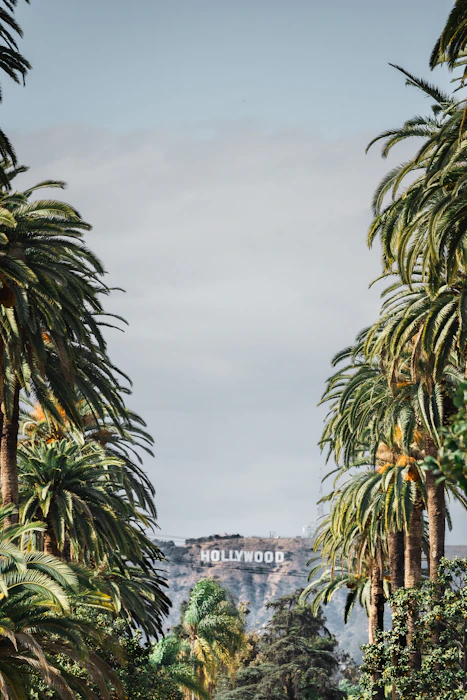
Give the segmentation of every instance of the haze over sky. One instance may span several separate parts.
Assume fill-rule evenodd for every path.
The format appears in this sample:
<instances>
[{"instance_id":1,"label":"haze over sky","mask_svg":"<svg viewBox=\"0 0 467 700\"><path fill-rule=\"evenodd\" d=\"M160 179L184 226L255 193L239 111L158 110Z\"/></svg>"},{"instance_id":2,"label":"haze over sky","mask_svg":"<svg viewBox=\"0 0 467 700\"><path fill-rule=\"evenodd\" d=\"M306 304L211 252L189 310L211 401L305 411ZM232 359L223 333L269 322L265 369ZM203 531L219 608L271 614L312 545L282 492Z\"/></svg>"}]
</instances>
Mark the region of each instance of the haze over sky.
<instances>
[{"instance_id":1,"label":"haze over sky","mask_svg":"<svg viewBox=\"0 0 467 700\"><path fill-rule=\"evenodd\" d=\"M155 440L156 458L144 463L156 487L160 524L163 535L198 536L222 532L295 535L315 516L323 458L317 448L324 412L316 407L330 369L330 356L352 342L357 332L375 319L379 307L378 290L367 291L368 283L379 274L378 251L368 252L365 241L372 191L391 163L381 161L377 148L365 156L364 149L371 137L430 107L388 63L392 61L447 88L450 76L441 70L431 75L426 64L451 5L451 0L333 0L132 0L32 0L19 6L18 19L26 34L20 48L35 67L23 88L5 83L1 126L12 136L22 162L32 166L24 184L47 177L67 180L67 197L94 226L88 242L106 262L110 283L126 288L126 296L116 292L108 307L130 320L127 334L109 336L112 359L135 380L131 406L145 417ZM449 542L467 542L458 514ZM407 151L399 150L394 161L402 160Z\"/></svg>"}]
</instances>

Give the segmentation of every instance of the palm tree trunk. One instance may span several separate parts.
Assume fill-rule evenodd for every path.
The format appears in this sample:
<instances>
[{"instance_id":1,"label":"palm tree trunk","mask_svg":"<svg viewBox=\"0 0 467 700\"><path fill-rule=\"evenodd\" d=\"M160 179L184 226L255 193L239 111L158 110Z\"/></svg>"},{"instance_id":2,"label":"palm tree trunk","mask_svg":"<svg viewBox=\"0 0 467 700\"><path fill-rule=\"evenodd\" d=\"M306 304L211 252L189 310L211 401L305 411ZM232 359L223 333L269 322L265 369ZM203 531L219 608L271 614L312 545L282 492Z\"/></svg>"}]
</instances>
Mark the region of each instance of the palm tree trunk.
<instances>
[{"instance_id":1,"label":"palm tree trunk","mask_svg":"<svg viewBox=\"0 0 467 700\"><path fill-rule=\"evenodd\" d=\"M51 555L56 557L60 557L60 552L57 545L56 539L54 535L53 530L47 522L47 528L44 534L44 552Z\"/></svg>"},{"instance_id":2,"label":"palm tree trunk","mask_svg":"<svg viewBox=\"0 0 467 700\"><path fill-rule=\"evenodd\" d=\"M410 525L405 537L405 574L404 583L406 588L413 588L420 582L421 576L422 532L423 534L423 504L420 495L417 494L410 521ZM416 624L416 612L409 615L407 624L408 630L407 642L410 646L413 641ZM421 657L419 652L415 650L411 654L410 661L413 668L418 669L421 663Z\"/></svg>"},{"instance_id":3,"label":"palm tree trunk","mask_svg":"<svg viewBox=\"0 0 467 700\"><path fill-rule=\"evenodd\" d=\"M380 558L376 555L371 559L370 566L370 599L369 622L369 644L377 642L377 633L384 630L384 595L382 570Z\"/></svg>"},{"instance_id":4,"label":"palm tree trunk","mask_svg":"<svg viewBox=\"0 0 467 700\"><path fill-rule=\"evenodd\" d=\"M19 425L19 396L20 390L19 383L16 382L13 394L13 407L11 416L6 415L4 401L2 404L1 410L3 418L0 447L0 457L1 479L2 501L3 505L13 504L16 510L7 521L8 524L13 524L18 522L18 479L17 456L17 445Z\"/></svg>"},{"instance_id":5,"label":"palm tree trunk","mask_svg":"<svg viewBox=\"0 0 467 700\"><path fill-rule=\"evenodd\" d=\"M404 587L404 558L405 554L404 550L405 544L404 531L388 533L388 551L391 582L391 593L393 594L400 588ZM393 682L391 690L391 696L392 700L396 700L397 696L395 684ZM397 665L397 655L393 653L393 666ZM405 646L405 638L400 638L399 641L400 646Z\"/></svg>"},{"instance_id":6,"label":"palm tree trunk","mask_svg":"<svg viewBox=\"0 0 467 700\"><path fill-rule=\"evenodd\" d=\"M429 471L426 474L427 504L427 509L429 524L429 537L430 549L429 564L430 580L437 581L437 571L442 557L444 557L445 551L446 513L445 496L445 489L443 484L436 484L437 480L433 472ZM428 437L426 440L426 454L436 458L438 449L432 439Z\"/></svg>"},{"instance_id":7,"label":"palm tree trunk","mask_svg":"<svg viewBox=\"0 0 467 700\"><path fill-rule=\"evenodd\" d=\"M404 586L404 531L398 532L388 532L388 548L389 562L391 581L391 590L393 594L398 589Z\"/></svg>"},{"instance_id":8,"label":"palm tree trunk","mask_svg":"<svg viewBox=\"0 0 467 700\"><path fill-rule=\"evenodd\" d=\"M369 621L369 643L373 644L377 642L378 632L384 630L384 597L383 582L382 559L380 548L379 546L376 552L370 561L370 598ZM373 673L374 692L373 697L377 700L384 700L384 690L379 684L381 680L381 671L376 669Z\"/></svg>"},{"instance_id":9,"label":"palm tree trunk","mask_svg":"<svg viewBox=\"0 0 467 700\"><path fill-rule=\"evenodd\" d=\"M426 472L427 509L429 522L429 570L430 580L436 584L438 580L438 571L441 559L445 556L446 511L444 483L437 484L437 479L431 470ZM426 438L426 454L437 458L438 448L431 438ZM440 627L435 626L432 639L435 645L439 644ZM439 595L440 591L438 589L436 595Z\"/></svg>"},{"instance_id":10,"label":"palm tree trunk","mask_svg":"<svg viewBox=\"0 0 467 700\"><path fill-rule=\"evenodd\" d=\"M422 535L422 528L423 504L420 495L417 494L412 513L409 528L405 535L404 572L404 586L407 588L415 587L419 582L421 578Z\"/></svg>"}]
</instances>

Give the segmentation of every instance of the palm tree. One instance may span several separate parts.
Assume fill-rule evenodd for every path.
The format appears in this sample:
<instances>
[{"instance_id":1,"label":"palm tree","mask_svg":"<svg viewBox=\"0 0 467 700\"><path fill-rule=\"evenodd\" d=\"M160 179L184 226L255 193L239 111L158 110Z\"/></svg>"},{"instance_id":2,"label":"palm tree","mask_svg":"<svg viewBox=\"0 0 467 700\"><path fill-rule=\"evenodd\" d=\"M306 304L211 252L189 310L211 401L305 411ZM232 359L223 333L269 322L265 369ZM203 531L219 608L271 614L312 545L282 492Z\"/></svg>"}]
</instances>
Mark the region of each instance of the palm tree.
<instances>
[{"instance_id":1,"label":"palm tree","mask_svg":"<svg viewBox=\"0 0 467 700\"><path fill-rule=\"evenodd\" d=\"M14 17L14 10L17 4L17 0L1 0L0 13L0 69L16 83L24 82L28 71L31 69L31 65L19 51L16 37L22 37L23 35L21 28L16 21ZM10 160L15 166L16 162L16 157L14 148L4 132L0 129L0 160ZM5 174L3 165L0 162L0 183L9 189L9 177ZM0 103L2 98L2 91L0 85Z\"/></svg>"},{"instance_id":2,"label":"palm tree","mask_svg":"<svg viewBox=\"0 0 467 700\"><path fill-rule=\"evenodd\" d=\"M465 181L464 146L459 140L459 127L463 122L464 107L435 88L403 71L411 83L435 100L432 117L411 119L400 129L387 131L375 140L386 139L383 156L395 145L406 138L423 137L424 144L413 159L390 172L377 190L374 201L375 218L369 236L370 245L377 234L383 243L386 271L394 264L403 281L391 287L389 299L385 304L382 317L375 326L379 338L368 354L387 357L391 371L400 364L402 356L409 352L413 387L417 386L417 418L425 427L425 453L434 458L440 445L439 430L453 412L452 377L467 372L467 342L463 306L467 290L465 282L465 218L463 188ZM444 551L445 527L444 487L438 484L433 473L427 471L428 511L430 534L430 570L434 581ZM401 186L405 179L418 171L422 173L402 192ZM385 196L392 189L392 201L385 207Z\"/></svg>"},{"instance_id":3,"label":"palm tree","mask_svg":"<svg viewBox=\"0 0 467 700\"><path fill-rule=\"evenodd\" d=\"M79 396L83 397L99 419L107 414L114 417L125 413L118 371L108 359L99 319L104 314L99 296L110 291L99 281L103 271L102 264L81 244L82 231L90 228L73 208L61 202L50 200L28 201L32 194L42 187L64 187L60 182L44 182L24 192L3 194L1 205L14 220L14 227L4 227L2 268L3 302L0 297L0 392L3 424L1 454L3 503L17 503L17 482L16 449L18 430L20 389L33 390L43 406L60 420L61 416L57 409L57 400L69 419L79 425L81 418L77 405ZM10 180L23 169L8 172Z\"/></svg>"},{"instance_id":4,"label":"palm tree","mask_svg":"<svg viewBox=\"0 0 467 700\"><path fill-rule=\"evenodd\" d=\"M62 416L59 422L50 411L44 409L40 404L23 401L20 430L23 440L30 441L41 440L48 443L54 440L67 440L86 444L90 443L99 445L110 459L117 460L121 467L122 487L131 503L150 514L153 519L157 518L157 512L154 501L155 489L142 467L142 452L154 457L152 450L153 439L146 430L146 424L139 415L125 407L125 413L117 417L117 425L109 412L105 412L103 419L96 419L95 412L90 409L89 404L82 400L78 406L81 417L81 428L67 420L63 410L57 407Z\"/></svg>"},{"instance_id":5,"label":"palm tree","mask_svg":"<svg viewBox=\"0 0 467 700\"><path fill-rule=\"evenodd\" d=\"M420 266L423 277L430 289L437 289L443 276L452 277L459 262L455 252L459 245L459 232L449 225L450 218L463 216L462 202L456 184L462 184L463 160L459 151L459 128L462 123L463 110L458 100L430 84L399 67L395 66L407 79L407 84L414 87L433 100L430 115L425 117L417 116L406 121L402 127L385 131L370 142L367 151L377 142L383 141L382 155L385 159L395 146L408 139L422 139L422 144L412 158L391 170L383 179L376 190L373 199L374 218L368 233L368 243L370 248L378 235L382 244L384 271L391 272L396 264L396 271L405 283L410 284L415 267Z\"/></svg>"},{"instance_id":6,"label":"palm tree","mask_svg":"<svg viewBox=\"0 0 467 700\"><path fill-rule=\"evenodd\" d=\"M215 687L219 666L233 668L235 660L235 654L244 642L244 621L239 611L235 606L229 593L212 579L205 579L198 582L191 591L189 600L183 615L182 624L184 635L189 643L191 656L198 670L200 682L211 698Z\"/></svg>"},{"instance_id":7,"label":"palm tree","mask_svg":"<svg viewBox=\"0 0 467 700\"><path fill-rule=\"evenodd\" d=\"M210 695L203 686L199 676L193 666L193 660L190 656L190 647L187 642L174 635L168 635L160 640L154 647L150 657L150 662L152 667L169 678L176 686L202 700L209 700Z\"/></svg>"},{"instance_id":8,"label":"palm tree","mask_svg":"<svg viewBox=\"0 0 467 700\"><path fill-rule=\"evenodd\" d=\"M76 678L60 667L60 659L65 659L81 668L99 688L99 698L110 698L107 682L111 682L117 695L121 697L120 684L111 669L95 654L89 651L87 641L108 645L121 660L119 648L101 632L71 616L71 603L74 595L78 594L83 603L99 604L99 597L94 594L87 601L88 593L84 590L79 590L78 578L73 570L65 563L48 554L31 550L31 539L34 533L43 529L43 524L8 525L12 506L0 508L0 696L6 700L25 697L30 686L39 676L63 698L74 699L75 691L84 692L86 697L97 698L83 681Z\"/></svg>"},{"instance_id":9,"label":"palm tree","mask_svg":"<svg viewBox=\"0 0 467 700\"><path fill-rule=\"evenodd\" d=\"M439 431L454 412L454 398L457 387L463 378L467 348L463 306L464 291L460 288L443 287L435 297L430 296L422 282L415 280L409 288L398 281L382 294L386 296L381 317L367 337L376 341L368 348L369 354L385 355L390 374L404 366L410 371L405 390L411 397L417 420L424 432L424 445L420 445L419 458L425 455L436 456L440 440ZM446 520L444 487L437 480L433 472L429 470L426 474L427 494L427 504L430 532L430 572L434 581L441 559L444 555L445 527Z\"/></svg>"},{"instance_id":10,"label":"palm tree","mask_svg":"<svg viewBox=\"0 0 467 700\"><path fill-rule=\"evenodd\" d=\"M451 69L455 66L458 59L462 57L464 51L467 45L467 4L466 0L457 0L449 15L445 26L433 49L430 59L430 67L433 68L440 63L447 62Z\"/></svg>"},{"instance_id":11,"label":"palm tree","mask_svg":"<svg viewBox=\"0 0 467 700\"><path fill-rule=\"evenodd\" d=\"M129 624L141 628L149 637L161 634L163 617L168 614L170 603L163 589L168 585L158 567L163 557L159 549L145 534L145 529L153 524L152 518L137 510L121 488L123 463L118 457L112 456L94 441L83 443L61 440L42 441L37 436L28 444L21 444L18 451L20 473L21 521L41 520L45 522L45 530L41 538L44 551L63 557L73 562L81 562L95 569L98 580L96 584L111 597L118 613L126 618Z\"/></svg>"},{"instance_id":12,"label":"palm tree","mask_svg":"<svg viewBox=\"0 0 467 700\"><path fill-rule=\"evenodd\" d=\"M315 606L322 602L328 602L333 593L344 585L350 588L346 610L347 617L357 598L366 606L369 617L369 639L372 644L376 639L378 631L383 629L384 600L390 597L389 579L384 579L388 564L398 567L394 570L389 567L391 581L399 582L406 575L405 583L410 586L409 575L414 569L416 560L421 561L422 538L419 532L418 551L411 553L411 557L402 568L401 557L389 557L392 537L395 533L404 532L407 544L415 536L414 515L417 511L417 502L423 498L421 479L414 479L414 473L418 473L415 459L402 456L391 464L386 462L379 467L353 473L327 497L331 504L330 516L322 524L315 539L314 550L320 552L321 562L309 575L311 582L305 593L306 597L315 589L320 590L315 600ZM318 583L313 577L324 567L325 571Z\"/></svg>"},{"instance_id":13,"label":"palm tree","mask_svg":"<svg viewBox=\"0 0 467 700\"><path fill-rule=\"evenodd\" d=\"M379 337L374 328L361 333L354 347L348 348L337 355L332 362L336 365L345 362L328 381L328 385L322 400L330 405L321 445L328 446L329 452L344 472L353 466L359 465L384 468L396 466L400 457L421 458L424 439L417 424L418 387L412 384L409 365L400 365L397 370L388 367L387 359L383 362L374 350ZM391 574L395 587L400 586L404 579L404 531L407 527L407 521L397 515L394 524L386 522L389 554L392 561ZM417 559L421 559L421 539ZM413 517L417 519L418 507Z\"/></svg>"},{"instance_id":14,"label":"palm tree","mask_svg":"<svg viewBox=\"0 0 467 700\"><path fill-rule=\"evenodd\" d=\"M141 558L135 563L116 554L104 565L95 572L97 579L95 583L99 590L110 597L117 615L125 619L129 627L134 630L142 630L148 638L159 638L163 633L163 624L170 611L171 603L164 591L168 586L165 576L165 571L159 568L163 557L159 549L151 542L147 540L147 546Z\"/></svg>"},{"instance_id":15,"label":"palm tree","mask_svg":"<svg viewBox=\"0 0 467 700\"><path fill-rule=\"evenodd\" d=\"M30 445L20 445L18 452L21 480L21 521L42 520L47 524L44 536L44 550L58 557L67 547L71 561L91 558L98 564L104 560L108 552L118 549L129 555L131 548L126 540L126 525L139 515L131 511L129 505L118 491L121 481L120 476L121 466L117 460L109 458L95 445L80 445L63 440L49 443L35 442Z\"/></svg>"}]
</instances>

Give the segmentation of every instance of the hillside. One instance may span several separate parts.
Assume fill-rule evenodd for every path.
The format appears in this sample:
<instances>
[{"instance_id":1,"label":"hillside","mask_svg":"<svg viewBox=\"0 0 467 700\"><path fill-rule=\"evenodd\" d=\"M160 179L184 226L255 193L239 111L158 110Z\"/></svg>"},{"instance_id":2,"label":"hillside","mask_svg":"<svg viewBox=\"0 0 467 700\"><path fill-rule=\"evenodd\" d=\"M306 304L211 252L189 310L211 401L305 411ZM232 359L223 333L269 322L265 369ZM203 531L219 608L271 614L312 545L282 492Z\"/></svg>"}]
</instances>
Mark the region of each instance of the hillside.
<instances>
[{"instance_id":1,"label":"hillside","mask_svg":"<svg viewBox=\"0 0 467 700\"><path fill-rule=\"evenodd\" d=\"M258 629L267 623L269 616L266 607L267 603L295 589L304 587L307 583L308 561L313 555L311 549L312 541L304 538L244 538L240 536L214 536L188 540L184 546L178 546L171 542L157 542L167 559L166 570L170 588L169 594L173 604L172 612L167 622L167 630L179 622L181 603L188 598L190 590L199 579L212 575L230 589L236 600L249 602L248 629ZM357 606L346 626L343 621L343 610L346 592L340 592L324 610L328 628L338 639L342 648L357 660L361 659L360 646L366 642L368 624L365 612ZM462 546L447 547L446 557L467 557L467 547Z\"/></svg>"},{"instance_id":2,"label":"hillside","mask_svg":"<svg viewBox=\"0 0 467 700\"><path fill-rule=\"evenodd\" d=\"M307 562L312 555L310 540L297 537L274 539L212 536L188 541L185 546L178 546L171 542L158 542L167 559L166 567L170 588L170 597L173 603L172 613L167 622L168 629L179 621L180 604L188 598L190 588L201 578L209 576L215 577L231 590L237 601L249 601L248 628L257 630L268 621L267 603L295 589L304 587L307 582ZM329 629L337 636L343 648L356 658L360 656L359 647L365 640L367 629L366 613L359 609L354 612L348 625L343 624L342 616L343 594L324 609ZM264 553L262 562L254 560L254 553ZM267 552L271 554L274 560L270 563L263 561ZM211 561L214 552L219 552L219 561ZM245 561L245 552L248 558L253 561Z\"/></svg>"}]
</instances>

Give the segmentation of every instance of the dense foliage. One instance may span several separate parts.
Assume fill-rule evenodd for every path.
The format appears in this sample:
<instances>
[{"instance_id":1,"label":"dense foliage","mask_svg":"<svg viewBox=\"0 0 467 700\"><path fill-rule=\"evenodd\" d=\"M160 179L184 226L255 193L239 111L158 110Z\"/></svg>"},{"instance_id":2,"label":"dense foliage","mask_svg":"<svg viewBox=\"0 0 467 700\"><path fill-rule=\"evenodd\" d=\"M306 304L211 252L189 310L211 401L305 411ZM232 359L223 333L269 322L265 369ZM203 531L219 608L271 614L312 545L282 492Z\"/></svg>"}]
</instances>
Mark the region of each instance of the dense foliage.
<instances>
[{"instance_id":1,"label":"dense foliage","mask_svg":"<svg viewBox=\"0 0 467 700\"><path fill-rule=\"evenodd\" d=\"M373 697L375 673L379 675L378 685L383 688L394 689L399 697L409 700L420 700L425 697L434 700L450 700L467 697L467 633L466 629L467 609L467 590L465 578L467 573L467 559L441 562L437 584L427 581L416 589L399 590L392 601L393 613L392 629L380 634L377 643L366 647L364 671L361 684L365 690L363 697L369 700ZM407 643L409 631L408 620L415 617L415 622L411 640ZM420 655L420 665L413 669L413 655Z\"/></svg>"},{"instance_id":2,"label":"dense foliage","mask_svg":"<svg viewBox=\"0 0 467 700\"><path fill-rule=\"evenodd\" d=\"M300 590L267 605L273 616L262 633L252 639L250 650L240 658L240 667L233 680L224 677L222 686L214 697L219 700L337 700L346 696L339 688L336 679L339 663L336 651L337 644L335 639L327 632L322 614L314 615L310 605L299 602Z\"/></svg>"}]
</instances>

